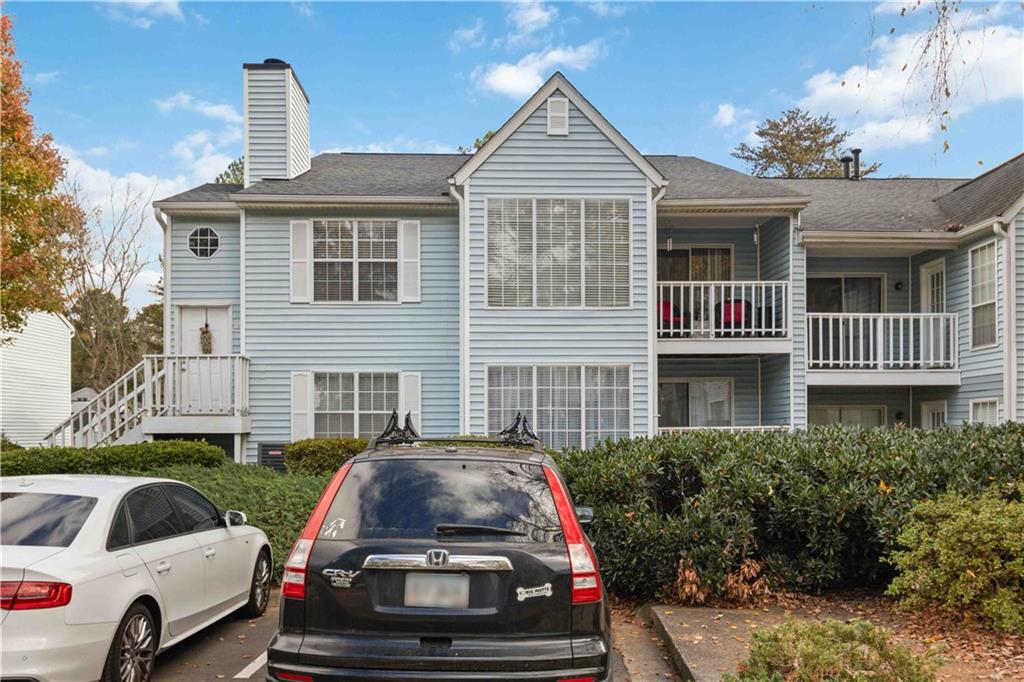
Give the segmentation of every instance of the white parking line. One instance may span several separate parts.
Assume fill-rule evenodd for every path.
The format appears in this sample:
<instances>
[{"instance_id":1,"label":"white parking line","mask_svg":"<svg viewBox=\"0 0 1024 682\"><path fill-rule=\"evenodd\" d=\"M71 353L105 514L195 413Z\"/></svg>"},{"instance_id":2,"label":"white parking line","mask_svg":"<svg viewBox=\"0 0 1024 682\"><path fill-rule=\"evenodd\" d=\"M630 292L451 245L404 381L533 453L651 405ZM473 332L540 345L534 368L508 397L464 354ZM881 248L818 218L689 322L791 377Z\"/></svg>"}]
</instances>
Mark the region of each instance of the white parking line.
<instances>
[{"instance_id":1,"label":"white parking line","mask_svg":"<svg viewBox=\"0 0 1024 682\"><path fill-rule=\"evenodd\" d=\"M265 650L264 652L234 676L234 679L246 679L250 678L267 663L267 654Z\"/></svg>"}]
</instances>

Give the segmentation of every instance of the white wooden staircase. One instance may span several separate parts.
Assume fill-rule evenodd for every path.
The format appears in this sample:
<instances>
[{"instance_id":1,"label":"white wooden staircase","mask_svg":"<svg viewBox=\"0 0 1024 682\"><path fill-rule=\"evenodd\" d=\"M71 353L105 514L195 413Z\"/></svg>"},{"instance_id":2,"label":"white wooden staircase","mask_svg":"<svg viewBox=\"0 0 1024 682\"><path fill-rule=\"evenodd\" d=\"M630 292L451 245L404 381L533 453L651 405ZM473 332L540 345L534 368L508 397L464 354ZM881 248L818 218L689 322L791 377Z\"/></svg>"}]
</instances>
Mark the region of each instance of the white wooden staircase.
<instances>
[{"instance_id":1,"label":"white wooden staircase","mask_svg":"<svg viewBox=\"0 0 1024 682\"><path fill-rule=\"evenodd\" d=\"M165 426L174 424L175 418L248 416L249 411L248 388L249 360L242 355L147 355L144 359L52 431L46 438L48 446L93 447L137 442L151 438L154 431L144 426L148 418Z\"/></svg>"}]
</instances>

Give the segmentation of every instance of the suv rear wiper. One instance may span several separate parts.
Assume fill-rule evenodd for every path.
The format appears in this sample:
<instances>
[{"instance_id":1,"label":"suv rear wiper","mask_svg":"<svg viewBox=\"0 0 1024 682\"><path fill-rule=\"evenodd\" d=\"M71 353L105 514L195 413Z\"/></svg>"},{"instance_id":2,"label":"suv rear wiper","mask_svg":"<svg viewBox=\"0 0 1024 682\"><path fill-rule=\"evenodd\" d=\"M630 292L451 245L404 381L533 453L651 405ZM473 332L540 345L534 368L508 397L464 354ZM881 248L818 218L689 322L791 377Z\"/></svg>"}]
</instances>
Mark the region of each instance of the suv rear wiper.
<instances>
[{"instance_id":1,"label":"suv rear wiper","mask_svg":"<svg viewBox=\"0 0 1024 682\"><path fill-rule=\"evenodd\" d=\"M527 536L526 532L505 528L492 526L468 524L444 523L435 526L435 534L440 535L497 535L520 536Z\"/></svg>"}]
</instances>

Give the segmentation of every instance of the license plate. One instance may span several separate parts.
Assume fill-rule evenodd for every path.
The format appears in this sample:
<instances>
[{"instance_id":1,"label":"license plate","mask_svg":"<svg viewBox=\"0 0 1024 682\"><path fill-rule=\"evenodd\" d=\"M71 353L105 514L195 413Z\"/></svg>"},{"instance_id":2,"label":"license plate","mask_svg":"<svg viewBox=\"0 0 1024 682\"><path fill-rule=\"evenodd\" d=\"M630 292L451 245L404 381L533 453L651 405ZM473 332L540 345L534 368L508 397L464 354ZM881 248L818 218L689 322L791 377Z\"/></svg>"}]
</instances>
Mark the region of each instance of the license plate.
<instances>
[{"instance_id":1,"label":"license plate","mask_svg":"<svg viewBox=\"0 0 1024 682\"><path fill-rule=\"evenodd\" d=\"M469 575L460 574L406 573L404 604L408 607L450 608L468 608L469 602Z\"/></svg>"}]
</instances>

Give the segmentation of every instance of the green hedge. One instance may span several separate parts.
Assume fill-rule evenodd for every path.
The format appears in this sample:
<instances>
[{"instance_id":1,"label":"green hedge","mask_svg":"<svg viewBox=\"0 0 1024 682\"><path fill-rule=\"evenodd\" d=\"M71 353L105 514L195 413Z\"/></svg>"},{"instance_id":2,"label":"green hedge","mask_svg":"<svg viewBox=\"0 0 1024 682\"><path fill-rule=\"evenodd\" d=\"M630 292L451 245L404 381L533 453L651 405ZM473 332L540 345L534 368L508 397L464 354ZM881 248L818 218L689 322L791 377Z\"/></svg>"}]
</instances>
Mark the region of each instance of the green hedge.
<instances>
[{"instance_id":1,"label":"green hedge","mask_svg":"<svg viewBox=\"0 0 1024 682\"><path fill-rule=\"evenodd\" d=\"M64 447L40 448L6 451L0 453L0 474L6 476L70 473L100 474L149 472L158 468L177 465L197 465L203 467L216 467L228 461L222 448L203 442L176 440L167 440L98 448L70 448Z\"/></svg>"},{"instance_id":2,"label":"green hedge","mask_svg":"<svg viewBox=\"0 0 1024 682\"><path fill-rule=\"evenodd\" d=\"M982 495L946 494L935 500L923 501L917 505L899 538L902 548L890 559L899 572L888 588L888 593L900 597L908 605L920 607L937 604L953 612L979 617L995 628L1024 636L1024 480L1015 484L995 486Z\"/></svg>"},{"instance_id":3,"label":"green hedge","mask_svg":"<svg viewBox=\"0 0 1024 682\"><path fill-rule=\"evenodd\" d=\"M183 481L197 488L213 500L221 510L232 509L244 512L250 524L264 530L271 542L275 567L275 576L279 577L283 564L292 545L298 537L329 479L330 475L281 474L266 467L228 463L212 469L198 466L181 466L158 469L147 474Z\"/></svg>"},{"instance_id":4,"label":"green hedge","mask_svg":"<svg viewBox=\"0 0 1024 682\"><path fill-rule=\"evenodd\" d=\"M595 520L590 533L596 544L606 583L620 596L638 598L683 596L699 602L703 596L727 594L736 584L742 566L758 566L771 585L813 591L846 586L887 584L893 569L880 559L890 555L915 502L947 492L975 493L995 482L1005 482L1024 477L1024 425L1009 424L997 427L972 426L928 432L901 428L866 430L826 427L794 432L740 433L704 431L607 443L586 451L570 451L559 456L560 466L577 504L595 507ZM682 575L691 589L676 583ZM693 570L684 576L680 564Z\"/></svg>"},{"instance_id":5,"label":"green hedge","mask_svg":"<svg viewBox=\"0 0 1024 682\"><path fill-rule=\"evenodd\" d=\"M284 454L286 466L289 472L314 475L334 472L350 458L366 449L369 441L358 438L320 438L296 441L287 445Z\"/></svg>"}]
</instances>

